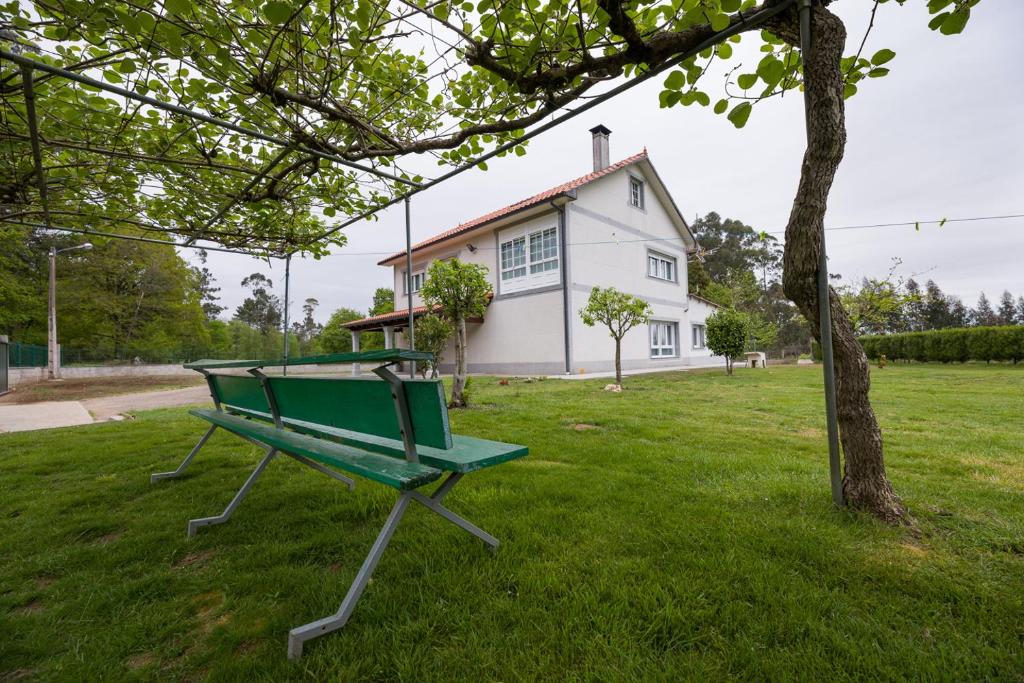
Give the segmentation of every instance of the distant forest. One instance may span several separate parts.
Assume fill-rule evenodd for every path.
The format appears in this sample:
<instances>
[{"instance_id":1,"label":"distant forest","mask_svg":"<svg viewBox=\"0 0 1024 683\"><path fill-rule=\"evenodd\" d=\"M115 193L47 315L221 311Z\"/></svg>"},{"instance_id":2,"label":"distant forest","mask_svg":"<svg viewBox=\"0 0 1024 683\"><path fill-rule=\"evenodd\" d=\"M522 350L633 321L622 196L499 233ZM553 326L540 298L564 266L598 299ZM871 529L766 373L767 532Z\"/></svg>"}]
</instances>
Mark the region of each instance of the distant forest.
<instances>
[{"instance_id":1,"label":"distant forest","mask_svg":"<svg viewBox=\"0 0 1024 683\"><path fill-rule=\"evenodd\" d=\"M198 358L277 357L283 350L283 305L271 279L257 272L241 280L249 295L233 312L220 305L219 289L203 258L198 266L190 266L172 247L152 243L94 238L93 250L63 253L58 260L58 334L68 360L87 362L176 362ZM691 224L702 251L688 265L690 292L746 313L751 321L748 347L778 356L808 353L811 334L805 320L783 294L781 282L782 245L777 239L740 222L710 213ZM837 285L858 334L885 334L959 327L1024 324L1024 297L1005 292L993 303L983 292L973 307L943 292L936 282L899 278L897 261L883 278L864 278L860 283ZM46 344L48 249L80 245L85 239L0 226L0 332L21 343ZM315 321L319 303L314 297L292 306L289 339L291 353L305 355L349 350L352 342L343 322L393 310L393 290L380 287L365 311L344 307L333 312L324 326ZM368 350L384 346L381 333L362 333L361 348Z\"/></svg>"},{"instance_id":2,"label":"distant forest","mask_svg":"<svg viewBox=\"0 0 1024 683\"><path fill-rule=\"evenodd\" d=\"M283 349L283 304L270 279L258 272L241 280L249 295L233 312L220 305L219 288L203 257L199 266L191 266L170 246L135 241L93 238L94 249L60 254L57 265L58 335L67 362L176 362L201 358L247 358L280 357ZM0 333L19 343L46 344L47 324L48 249L52 246L61 249L83 243L86 239L0 226ZM292 355L350 350L352 341L341 324L367 314L347 307L334 312L326 326L317 323L314 316L320 303L312 297L292 307L289 340ZM382 288L375 293L368 314L385 313L393 306L393 291ZM360 342L363 349L382 348L381 334L364 334Z\"/></svg>"}]
</instances>

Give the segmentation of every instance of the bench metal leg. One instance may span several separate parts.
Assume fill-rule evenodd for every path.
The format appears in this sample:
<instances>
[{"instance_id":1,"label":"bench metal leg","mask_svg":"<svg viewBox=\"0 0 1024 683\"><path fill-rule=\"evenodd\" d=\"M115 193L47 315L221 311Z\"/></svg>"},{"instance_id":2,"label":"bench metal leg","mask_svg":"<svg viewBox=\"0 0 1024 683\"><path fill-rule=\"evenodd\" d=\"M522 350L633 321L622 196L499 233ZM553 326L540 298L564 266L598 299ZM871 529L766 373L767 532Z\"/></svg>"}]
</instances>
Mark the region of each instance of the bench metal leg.
<instances>
[{"instance_id":1,"label":"bench metal leg","mask_svg":"<svg viewBox=\"0 0 1024 683\"><path fill-rule=\"evenodd\" d=\"M351 492L355 487L354 480L314 461L306 457L282 451L284 454L305 465L346 484Z\"/></svg>"},{"instance_id":2,"label":"bench metal leg","mask_svg":"<svg viewBox=\"0 0 1024 683\"><path fill-rule=\"evenodd\" d=\"M151 475L151 484L159 480L169 478L173 478L181 475L217 428L217 425L212 425L201 438L182 462L177 469L171 472L155 473Z\"/></svg>"},{"instance_id":3,"label":"bench metal leg","mask_svg":"<svg viewBox=\"0 0 1024 683\"><path fill-rule=\"evenodd\" d=\"M411 493L414 500L485 542L492 551L496 551L500 543L498 539L442 505L442 500L461 479L464 475L460 473L451 473L430 498L416 491Z\"/></svg>"},{"instance_id":4,"label":"bench metal leg","mask_svg":"<svg viewBox=\"0 0 1024 683\"><path fill-rule=\"evenodd\" d=\"M289 632L288 657L292 661L302 656L304 642L342 628L348 620L363 592L365 587L390 540L410 501L413 494L409 492L403 492L394 505L384 525L336 613L330 616L293 629Z\"/></svg>"},{"instance_id":5,"label":"bench metal leg","mask_svg":"<svg viewBox=\"0 0 1024 683\"><path fill-rule=\"evenodd\" d=\"M189 520L187 534L189 538L194 537L200 527L223 523L229 520L235 509L246 495L264 469L278 452L276 448L271 448L250 475L223 512L216 516Z\"/></svg>"}]
</instances>

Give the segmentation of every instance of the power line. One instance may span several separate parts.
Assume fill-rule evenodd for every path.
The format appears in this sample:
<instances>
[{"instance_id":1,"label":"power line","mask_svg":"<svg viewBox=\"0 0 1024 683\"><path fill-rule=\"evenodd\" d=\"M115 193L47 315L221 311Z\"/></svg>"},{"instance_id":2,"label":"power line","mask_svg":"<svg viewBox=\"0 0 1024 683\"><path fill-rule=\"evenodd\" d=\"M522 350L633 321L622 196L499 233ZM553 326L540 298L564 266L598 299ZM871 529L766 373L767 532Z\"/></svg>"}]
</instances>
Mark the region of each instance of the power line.
<instances>
[{"instance_id":1,"label":"power line","mask_svg":"<svg viewBox=\"0 0 1024 683\"><path fill-rule=\"evenodd\" d=\"M826 227L825 231L840 231L895 227L917 227L924 225L969 222L1024 218L1024 213L1016 214L954 218L856 225ZM682 237L663 238L618 239L612 240L569 242L566 246L577 246L655 242L668 242L683 241ZM376 252L348 252L342 251L331 256L388 256L400 253L393 250ZM784 235L785 230L757 231L754 234ZM497 247L476 247L475 251L497 251Z\"/></svg>"}]
</instances>

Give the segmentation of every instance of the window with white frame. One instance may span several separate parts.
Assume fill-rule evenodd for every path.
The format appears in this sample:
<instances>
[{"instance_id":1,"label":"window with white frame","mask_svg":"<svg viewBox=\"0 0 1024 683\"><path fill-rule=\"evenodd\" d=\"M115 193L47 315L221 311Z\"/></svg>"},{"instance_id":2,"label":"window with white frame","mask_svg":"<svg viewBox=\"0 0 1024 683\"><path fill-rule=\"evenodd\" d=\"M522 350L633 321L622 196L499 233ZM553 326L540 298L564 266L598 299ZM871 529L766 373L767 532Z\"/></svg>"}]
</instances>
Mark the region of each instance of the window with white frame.
<instances>
[{"instance_id":1,"label":"window with white frame","mask_svg":"<svg viewBox=\"0 0 1024 683\"><path fill-rule=\"evenodd\" d=\"M629 176L629 202L631 206L641 209L644 209L644 182L634 176Z\"/></svg>"},{"instance_id":2,"label":"window with white frame","mask_svg":"<svg viewBox=\"0 0 1024 683\"><path fill-rule=\"evenodd\" d=\"M702 324L691 324L692 342L692 347L695 349L702 349L706 348L706 327Z\"/></svg>"},{"instance_id":3,"label":"window with white frame","mask_svg":"<svg viewBox=\"0 0 1024 683\"><path fill-rule=\"evenodd\" d=\"M425 277L425 271L420 271L418 272L414 272L411 277L407 280L406 285L405 293L418 293L421 289L424 283Z\"/></svg>"},{"instance_id":4,"label":"window with white frame","mask_svg":"<svg viewBox=\"0 0 1024 683\"><path fill-rule=\"evenodd\" d=\"M677 281L677 258L656 252L650 251L648 254L648 276L673 282Z\"/></svg>"},{"instance_id":5,"label":"window with white frame","mask_svg":"<svg viewBox=\"0 0 1024 683\"><path fill-rule=\"evenodd\" d=\"M559 262L559 235L557 227L532 228L527 227L509 229L499 234L499 250L500 290L503 294L556 284L560 283Z\"/></svg>"},{"instance_id":6,"label":"window with white frame","mask_svg":"<svg viewBox=\"0 0 1024 683\"><path fill-rule=\"evenodd\" d=\"M677 323L669 322L652 321L650 325L650 354L652 358L663 357L674 357L678 356L677 334L678 327Z\"/></svg>"}]
</instances>

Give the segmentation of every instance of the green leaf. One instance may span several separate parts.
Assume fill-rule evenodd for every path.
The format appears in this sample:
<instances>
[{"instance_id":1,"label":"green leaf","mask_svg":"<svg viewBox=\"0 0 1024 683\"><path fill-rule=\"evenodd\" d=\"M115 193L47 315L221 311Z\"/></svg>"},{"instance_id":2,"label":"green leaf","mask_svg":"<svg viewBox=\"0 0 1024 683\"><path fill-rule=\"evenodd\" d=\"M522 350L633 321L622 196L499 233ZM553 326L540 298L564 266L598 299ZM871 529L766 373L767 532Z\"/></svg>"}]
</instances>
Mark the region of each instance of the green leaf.
<instances>
[{"instance_id":1,"label":"green leaf","mask_svg":"<svg viewBox=\"0 0 1024 683\"><path fill-rule=\"evenodd\" d=\"M880 67L871 69L868 73L868 77L873 78L883 77L889 73L889 69Z\"/></svg>"},{"instance_id":2,"label":"green leaf","mask_svg":"<svg viewBox=\"0 0 1024 683\"><path fill-rule=\"evenodd\" d=\"M735 12L739 10L743 0L721 0L720 4L722 11L730 13Z\"/></svg>"},{"instance_id":3,"label":"green leaf","mask_svg":"<svg viewBox=\"0 0 1024 683\"><path fill-rule=\"evenodd\" d=\"M713 30L717 32L725 30L730 24L730 16L720 12L718 12L711 15L710 20L710 24Z\"/></svg>"},{"instance_id":4,"label":"green leaf","mask_svg":"<svg viewBox=\"0 0 1024 683\"><path fill-rule=\"evenodd\" d=\"M181 15L189 12L191 8L191 4L189 0L164 0L164 8L167 13Z\"/></svg>"},{"instance_id":5,"label":"green leaf","mask_svg":"<svg viewBox=\"0 0 1024 683\"><path fill-rule=\"evenodd\" d=\"M263 10L264 15L271 24L282 24L288 20L292 13L292 7L288 4L279 0L272 0L264 5Z\"/></svg>"},{"instance_id":6,"label":"green leaf","mask_svg":"<svg viewBox=\"0 0 1024 683\"><path fill-rule=\"evenodd\" d=\"M945 21L951 14L947 12L944 12L935 16L928 24L928 27L932 30L938 30L942 26Z\"/></svg>"},{"instance_id":7,"label":"green leaf","mask_svg":"<svg viewBox=\"0 0 1024 683\"><path fill-rule=\"evenodd\" d=\"M732 109L727 118L733 123L736 128L743 128L749 118L753 106L748 102L742 102Z\"/></svg>"},{"instance_id":8,"label":"green leaf","mask_svg":"<svg viewBox=\"0 0 1024 683\"><path fill-rule=\"evenodd\" d=\"M679 70L674 70L665 78L664 87L669 90L679 90L685 85L686 81L685 74Z\"/></svg>"},{"instance_id":9,"label":"green leaf","mask_svg":"<svg viewBox=\"0 0 1024 683\"><path fill-rule=\"evenodd\" d=\"M117 69L120 73L125 74L131 74L136 70L136 66L133 60L127 58L118 63Z\"/></svg>"},{"instance_id":10,"label":"green leaf","mask_svg":"<svg viewBox=\"0 0 1024 683\"><path fill-rule=\"evenodd\" d=\"M752 87L756 84L758 78L756 74L742 74L738 77L737 82L740 88L746 90Z\"/></svg>"},{"instance_id":11,"label":"green leaf","mask_svg":"<svg viewBox=\"0 0 1024 683\"><path fill-rule=\"evenodd\" d=\"M892 60L895 56L895 52L890 49L881 49L874 54L871 58L871 62L873 65L880 66Z\"/></svg>"},{"instance_id":12,"label":"green leaf","mask_svg":"<svg viewBox=\"0 0 1024 683\"><path fill-rule=\"evenodd\" d=\"M844 99L848 99L857 93L857 88L854 84L850 83L846 83L844 86Z\"/></svg>"},{"instance_id":13,"label":"green leaf","mask_svg":"<svg viewBox=\"0 0 1024 683\"><path fill-rule=\"evenodd\" d=\"M970 17L970 8L965 6L954 12L942 23L939 30L943 35L952 35L961 33Z\"/></svg>"},{"instance_id":14,"label":"green leaf","mask_svg":"<svg viewBox=\"0 0 1024 683\"><path fill-rule=\"evenodd\" d=\"M721 114L725 112L729 104L727 99L721 99L715 104L714 111L717 114Z\"/></svg>"}]
</instances>

